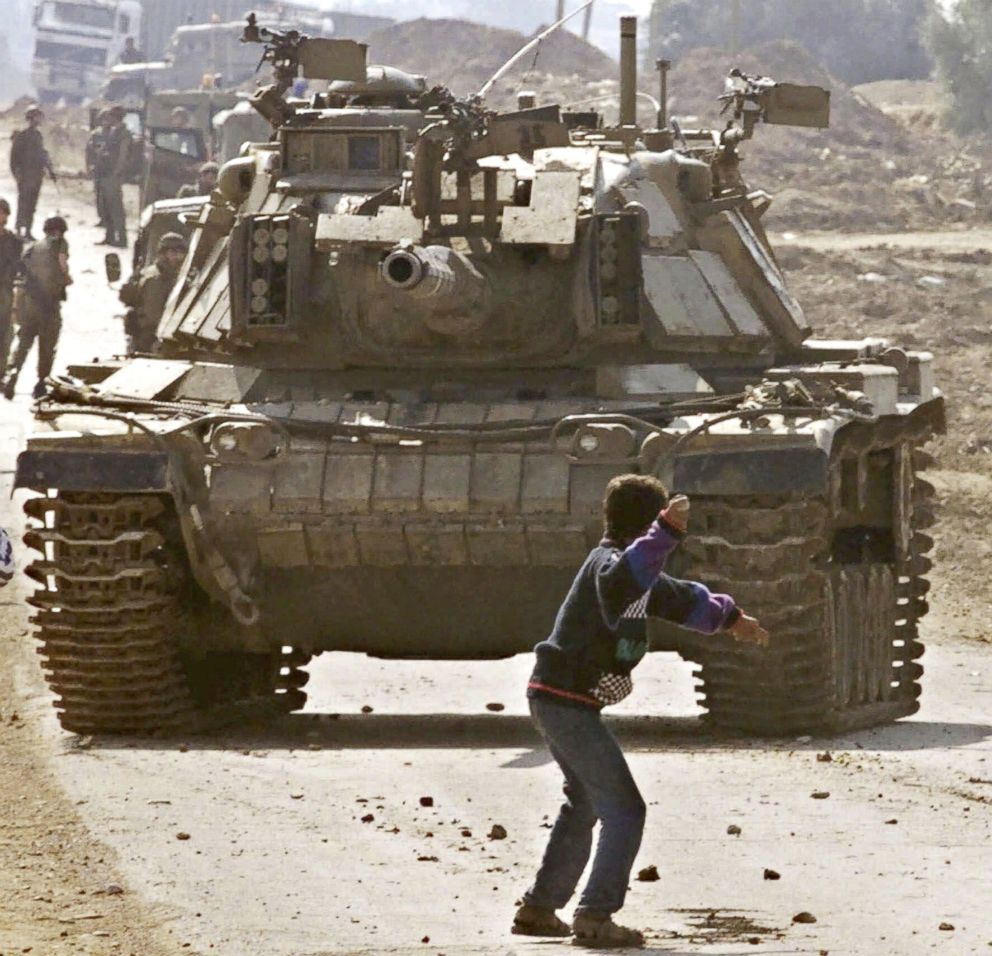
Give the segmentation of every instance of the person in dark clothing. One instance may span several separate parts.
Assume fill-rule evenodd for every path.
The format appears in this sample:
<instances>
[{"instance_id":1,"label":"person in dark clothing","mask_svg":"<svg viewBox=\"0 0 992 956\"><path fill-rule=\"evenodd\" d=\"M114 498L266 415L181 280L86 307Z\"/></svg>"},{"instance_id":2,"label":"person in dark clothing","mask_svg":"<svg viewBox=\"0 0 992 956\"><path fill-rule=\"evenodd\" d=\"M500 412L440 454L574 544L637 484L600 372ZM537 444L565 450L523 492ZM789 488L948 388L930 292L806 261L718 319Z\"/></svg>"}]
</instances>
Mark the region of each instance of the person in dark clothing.
<instances>
[{"instance_id":1,"label":"person in dark clothing","mask_svg":"<svg viewBox=\"0 0 992 956\"><path fill-rule=\"evenodd\" d=\"M120 290L119 297L122 303L129 307L125 319L125 331L128 341L128 355L154 352L157 345L157 330L167 302L176 281L188 248L185 238L177 233L165 233L157 244L155 262L131 278Z\"/></svg>"},{"instance_id":2,"label":"person in dark clothing","mask_svg":"<svg viewBox=\"0 0 992 956\"><path fill-rule=\"evenodd\" d=\"M119 58L119 63L126 64L140 63L145 61L145 54L136 45L134 37L128 35L125 39L125 44Z\"/></svg>"},{"instance_id":3,"label":"person in dark clothing","mask_svg":"<svg viewBox=\"0 0 992 956\"><path fill-rule=\"evenodd\" d=\"M26 110L25 116L28 126L13 133L10 157L10 168L18 187L16 231L22 238L33 240L31 233L44 173L48 173L53 183L57 181L40 129L44 114L38 106L32 106Z\"/></svg>"},{"instance_id":4,"label":"person in dark clothing","mask_svg":"<svg viewBox=\"0 0 992 956\"><path fill-rule=\"evenodd\" d=\"M85 156L86 170L93 180L95 207L98 219L96 225L106 229L108 224L101 187L101 181L105 174L104 168L106 159L105 150L107 135L111 124L110 115L107 110L100 110L96 125L91 131L87 141Z\"/></svg>"},{"instance_id":5,"label":"person in dark clothing","mask_svg":"<svg viewBox=\"0 0 992 956\"><path fill-rule=\"evenodd\" d=\"M68 267L68 244L64 237L67 230L66 220L57 216L44 221L44 239L31 245L23 257L24 294L15 344L12 351L3 387L3 396L8 399L13 399L20 371L34 342L38 341L38 379L33 391L33 398L43 397L47 390L45 380L51 372L61 327L60 303L66 298L66 289L72 282Z\"/></svg>"},{"instance_id":6,"label":"person in dark clothing","mask_svg":"<svg viewBox=\"0 0 992 956\"><path fill-rule=\"evenodd\" d=\"M664 563L686 533L689 503L683 495L670 499L662 483L649 475L621 475L610 481L604 503L605 537L583 563L559 611L550 636L535 647L536 662L527 690L532 717L565 777L565 797L536 878L515 915L511 932L522 935L573 936L573 944L592 947L641 947L645 941L641 932L616 924L611 917L623 906L629 877L642 836L646 808L619 745L601 719L601 709L622 699L632 691L631 671L647 651L645 616L659 617L703 633L727 632L737 640L765 646L769 636L754 618L744 613L729 595L714 594L702 583L675 579L663 573ZM601 829L590 875L570 927L555 914L572 896L591 853L593 827L598 819Z\"/></svg>"},{"instance_id":7,"label":"person in dark clothing","mask_svg":"<svg viewBox=\"0 0 992 956\"><path fill-rule=\"evenodd\" d=\"M200 196L208 196L216 186L219 172L219 165L214 162L206 162L198 168L196 182L182 185L177 192L177 198L192 198Z\"/></svg>"},{"instance_id":8,"label":"person in dark clothing","mask_svg":"<svg viewBox=\"0 0 992 956\"><path fill-rule=\"evenodd\" d=\"M103 210L107 232L100 244L122 248L127 246L126 221L123 197L123 187L131 160L132 137L124 123L125 110L119 105L108 109L110 124L106 130L100 163L101 174L98 184L103 203Z\"/></svg>"},{"instance_id":9,"label":"person in dark clothing","mask_svg":"<svg viewBox=\"0 0 992 956\"><path fill-rule=\"evenodd\" d=\"M6 228L12 210L6 199L0 198L0 377L5 370L13 332L14 282L21 269L21 242L15 234Z\"/></svg>"}]
</instances>

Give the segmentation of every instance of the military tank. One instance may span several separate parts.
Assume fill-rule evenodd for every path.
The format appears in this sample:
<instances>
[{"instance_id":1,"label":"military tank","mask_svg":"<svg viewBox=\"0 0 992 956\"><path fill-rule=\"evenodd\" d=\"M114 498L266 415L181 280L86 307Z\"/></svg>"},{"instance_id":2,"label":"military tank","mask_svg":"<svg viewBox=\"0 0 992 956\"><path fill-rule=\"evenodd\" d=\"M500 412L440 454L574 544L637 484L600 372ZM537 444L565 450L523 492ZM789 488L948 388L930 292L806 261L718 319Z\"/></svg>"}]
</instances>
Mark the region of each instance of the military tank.
<instances>
[{"instance_id":1,"label":"military tank","mask_svg":"<svg viewBox=\"0 0 992 956\"><path fill-rule=\"evenodd\" d=\"M264 43L276 80L253 100L275 135L223 166L216 192L187 215L192 245L160 325L159 353L72 368L36 408L40 429L19 457L15 484L39 494L27 501L27 543L41 554L27 572L40 585L31 600L40 653L64 728L85 733L156 732L184 726L200 712L248 700L290 712L305 704L306 664L315 653L342 649L386 658L493 659L528 651L545 635L576 568L599 535L603 487L618 472L653 473L693 500L692 528L674 569L734 594L772 633L764 652L650 622L653 649L674 650L696 664L705 719L721 730L761 734L833 731L894 720L918 708L933 490L920 473L932 462L922 447L944 424L930 355L875 340L817 341L787 285L761 221L770 197L746 186L739 148L761 124L827 125L829 92L735 73L722 100L729 119L719 130L688 130L667 119L663 96L655 129L636 125L636 21L624 19L619 125L541 105L503 114L486 109L484 93L461 100L438 86L358 103L321 93L304 106L285 97L299 74L361 90L369 77L362 45L262 30L250 19L245 39Z\"/></svg>"}]
</instances>

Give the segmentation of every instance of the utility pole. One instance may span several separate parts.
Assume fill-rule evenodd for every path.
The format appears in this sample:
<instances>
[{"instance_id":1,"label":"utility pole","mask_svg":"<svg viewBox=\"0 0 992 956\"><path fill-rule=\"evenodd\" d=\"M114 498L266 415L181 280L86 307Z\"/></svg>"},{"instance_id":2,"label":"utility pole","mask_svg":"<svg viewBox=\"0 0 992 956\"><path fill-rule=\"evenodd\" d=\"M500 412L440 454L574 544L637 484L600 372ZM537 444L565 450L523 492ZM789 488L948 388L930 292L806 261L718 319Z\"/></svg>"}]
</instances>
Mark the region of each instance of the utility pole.
<instances>
[{"instance_id":1,"label":"utility pole","mask_svg":"<svg viewBox=\"0 0 992 956\"><path fill-rule=\"evenodd\" d=\"M741 25L741 0L730 0L731 4L730 39L730 50L732 54L736 56L740 51Z\"/></svg>"},{"instance_id":2,"label":"utility pole","mask_svg":"<svg viewBox=\"0 0 992 956\"><path fill-rule=\"evenodd\" d=\"M565 0L556 0L556 13L554 21L552 21L556 23L564 17L565 13Z\"/></svg>"}]
</instances>

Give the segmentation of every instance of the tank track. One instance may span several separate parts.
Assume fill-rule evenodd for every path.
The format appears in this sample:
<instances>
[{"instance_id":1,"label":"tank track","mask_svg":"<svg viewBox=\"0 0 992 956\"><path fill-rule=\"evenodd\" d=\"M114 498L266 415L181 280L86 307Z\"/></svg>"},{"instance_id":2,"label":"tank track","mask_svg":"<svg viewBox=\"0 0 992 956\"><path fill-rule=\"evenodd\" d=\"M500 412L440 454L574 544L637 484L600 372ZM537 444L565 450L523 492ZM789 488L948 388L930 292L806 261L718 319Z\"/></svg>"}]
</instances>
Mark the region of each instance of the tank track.
<instances>
[{"instance_id":1,"label":"tank track","mask_svg":"<svg viewBox=\"0 0 992 956\"><path fill-rule=\"evenodd\" d=\"M76 733L151 733L197 728L197 711L247 700L264 699L282 713L304 706L307 654L292 648L270 654L228 653L192 660L182 657L182 631L198 627L190 594L192 586L179 543L170 536L169 503L152 495L68 494L28 500L24 509L35 524L25 535L25 543L41 555L25 572L40 586L28 601L36 610L30 621L37 627L38 650L63 728Z\"/></svg>"},{"instance_id":2,"label":"tank track","mask_svg":"<svg viewBox=\"0 0 992 956\"><path fill-rule=\"evenodd\" d=\"M77 733L148 732L188 726L195 710L173 630L176 621L184 619L175 572L162 560L165 540L157 525L165 510L161 500L149 496L67 495L55 498L35 498L25 504L26 513L40 525L27 531L24 542L42 554L26 571L40 586L28 602L37 610L32 618L40 644L39 650L63 728Z\"/></svg>"},{"instance_id":3,"label":"tank track","mask_svg":"<svg viewBox=\"0 0 992 956\"><path fill-rule=\"evenodd\" d=\"M930 537L924 532L933 522L933 487L916 473L931 462L928 456L903 443L909 463L903 482L909 514L910 536L901 559L841 565L831 561L835 503L831 498L761 497L742 499L693 499L693 532L685 543L687 575L733 595L768 628L772 639L766 652L721 637L714 638L693 655L699 664L697 685L708 722L722 730L779 736L801 732L840 732L892 720L917 712L923 668L918 662L924 651L917 627L927 608Z\"/></svg>"}]
</instances>

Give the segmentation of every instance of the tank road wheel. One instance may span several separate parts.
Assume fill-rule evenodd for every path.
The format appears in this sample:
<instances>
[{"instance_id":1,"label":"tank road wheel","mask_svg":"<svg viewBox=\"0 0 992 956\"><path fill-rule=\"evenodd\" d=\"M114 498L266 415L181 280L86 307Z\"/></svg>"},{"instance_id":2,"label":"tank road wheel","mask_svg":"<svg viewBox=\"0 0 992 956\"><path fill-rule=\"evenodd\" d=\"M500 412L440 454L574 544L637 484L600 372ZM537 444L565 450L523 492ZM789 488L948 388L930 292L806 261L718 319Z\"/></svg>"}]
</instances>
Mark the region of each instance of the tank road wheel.
<instances>
[{"instance_id":1,"label":"tank road wheel","mask_svg":"<svg viewBox=\"0 0 992 956\"><path fill-rule=\"evenodd\" d=\"M25 542L41 555L26 571L40 586L29 602L37 611L33 617L44 668L64 729L80 733L143 733L190 728L197 710L223 707L240 701L264 699L284 713L304 705L307 655L293 650L270 653L211 653L194 659L183 651L197 645L194 632L205 625L225 627L192 580L170 501L152 495L65 494L58 497L30 499L24 509L37 524L25 534Z\"/></svg>"},{"instance_id":2,"label":"tank road wheel","mask_svg":"<svg viewBox=\"0 0 992 956\"><path fill-rule=\"evenodd\" d=\"M796 497L696 498L693 502L693 532L686 542L687 574L734 595L748 611L758 616L771 633L770 649L761 651L718 638L696 653L701 699L711 725L731 731L773 735L806 732L840 732L896 719L917 711L923 648L916 628L925 611L932 540L923 532L933 523L932 486L917 474L930 458L907 441L872 426L847 429L832 461L832 493L821 499Z\"/></svg>"},{"instance_id":3,"label":"tank road wheel","mask_svg":"<svg viewBox=\"0 0 992 956\"><path fill-rule=\"evenodd\" d=\"M56 696L60 722L66 730L81 733L156 731L184 726L193 715L193 703L175 632L176 622L185 620L180 600L182 573L166 559L165 538L159 527L166 507L157 497L68 494L54 498L32 498L24 509L40 525L28 530L24 541L42 555L26 571L40 586L29 602L37 611L33 617L47 681Z\"/></svg>"}]
</instances>

